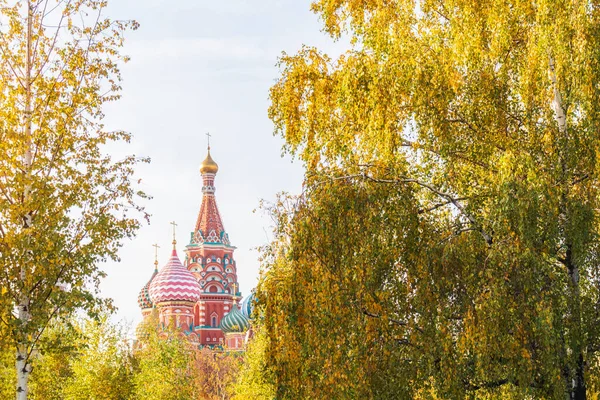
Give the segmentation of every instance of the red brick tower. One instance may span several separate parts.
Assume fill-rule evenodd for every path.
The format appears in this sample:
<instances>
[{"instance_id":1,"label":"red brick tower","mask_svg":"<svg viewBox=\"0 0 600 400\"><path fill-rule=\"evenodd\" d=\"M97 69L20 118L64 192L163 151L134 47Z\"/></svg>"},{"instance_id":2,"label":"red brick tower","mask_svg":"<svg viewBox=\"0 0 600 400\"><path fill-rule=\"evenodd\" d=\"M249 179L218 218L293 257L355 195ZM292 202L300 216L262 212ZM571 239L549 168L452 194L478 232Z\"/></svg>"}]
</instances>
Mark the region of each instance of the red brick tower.
<instances>
[{"instance_id":1,"label":"red brick tower","mask_svg":"<svg viewBox=\"0 0 600 400\"><path fill-rule=\"evenodd\" d=\"M201 288L200 299L194 307L194 331L198 336L200 344L212 346L223 344L224 335L219 326L223 317L228 313L233 305L233 297L239 294L233 292L237 286L237 267L233 255L235 247L231 245L223 224L216 202L214 180L219 168L210 155L210 146L208 146L208 155L201 165L200 170L203 181L203 196L198 218L190 239L190 243L186 246L184 266L197 278Z\"/></svg>"}]
</instances>

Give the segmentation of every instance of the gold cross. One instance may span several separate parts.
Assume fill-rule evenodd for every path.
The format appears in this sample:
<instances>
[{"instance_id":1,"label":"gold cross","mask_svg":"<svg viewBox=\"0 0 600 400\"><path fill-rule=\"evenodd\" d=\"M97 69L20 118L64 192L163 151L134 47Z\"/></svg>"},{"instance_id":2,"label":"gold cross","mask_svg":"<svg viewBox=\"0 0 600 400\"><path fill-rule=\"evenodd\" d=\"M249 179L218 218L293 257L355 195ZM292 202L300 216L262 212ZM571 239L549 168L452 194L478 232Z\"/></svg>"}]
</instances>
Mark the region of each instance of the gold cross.
<instances>
[{"instance_id":1,"label":"gold cross","mask_svg":"<svg viewBox=\"0 0 600 400\"><path fill-rule=\"evenodd\" d=\"M172 244L173 244L175 250L176 242L176 229L177 225L175 221L170 222L170 223L173 227L173 240Z\"/></svg>"},{"instance_id":2,"label":"gold cross","mask_svg":"<svg viewBox=\"0 0 600 400\"><path fill-rule=\"evenodd\" d=\"M232 285L233 290L232 297L232 298L234 305L237 305L237 299L238 301L237 292L237 283L234 282Z\"/></svg>"},{"instance_id":3,"label":"gold cross","mask_svg":"<svg viewBox=\"0 0 600 400\"><path fill-rule=\"evenodd\" d=\"M206 133L208 144L208 150L210 150L210 138L212 135L208 132Z\"/></svg>"},{"instance_id":4,"label":"gold cross","mask_svg":"<svg viewBox=\"0 0 600 400\"><path fill-rule=\"evenodd\" d=\"M155 267L157 270L158 262L158 249L161 247L156 243L152 245L155 249L155 260L154 265L155 263Z\"/></svg>"}]
</instances>

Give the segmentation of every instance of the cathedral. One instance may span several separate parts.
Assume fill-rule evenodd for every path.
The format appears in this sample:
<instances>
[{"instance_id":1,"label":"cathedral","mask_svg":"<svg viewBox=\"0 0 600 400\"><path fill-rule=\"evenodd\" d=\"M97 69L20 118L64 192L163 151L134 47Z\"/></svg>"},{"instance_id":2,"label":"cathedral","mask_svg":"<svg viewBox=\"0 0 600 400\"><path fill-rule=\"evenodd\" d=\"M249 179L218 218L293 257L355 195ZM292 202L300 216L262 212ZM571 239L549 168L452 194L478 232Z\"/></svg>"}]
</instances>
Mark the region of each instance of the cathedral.
<instances>
[{"instance_id":1,"label":"cathedral","mask_svg":"<svg viewBox=\"0 0 600 400\"><path fill-rule=\"evenodd\" d=\"M201 206L195 225L184 251L185 256L182 264L177 252L177 243L174 236L171 255L167 263L159 270L157 260L153 275L139 293L138 302L145 321L156 309L161 327L173 326L199 347L224 348L235 350L243 350L248 331L252 296L248 296L240 306L238 302L241 296L237 279L237 264L234 258L235 247L231 245L228 235L225 230L217 205L215 195L215 178L218 171L218 164L211 158L209 145L207 156L200 166L200 171L203 181Z\"/></svg>"}]
</instances>

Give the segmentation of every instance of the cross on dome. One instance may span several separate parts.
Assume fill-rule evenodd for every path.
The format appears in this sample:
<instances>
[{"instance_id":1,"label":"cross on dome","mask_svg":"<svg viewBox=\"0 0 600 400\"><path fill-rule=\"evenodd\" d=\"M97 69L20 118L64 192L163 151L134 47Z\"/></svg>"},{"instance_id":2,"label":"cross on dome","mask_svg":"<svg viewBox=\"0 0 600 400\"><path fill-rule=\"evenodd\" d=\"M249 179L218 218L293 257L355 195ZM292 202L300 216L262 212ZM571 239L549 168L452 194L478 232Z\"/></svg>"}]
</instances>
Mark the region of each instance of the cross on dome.
<instances>
[{"instance_id":1,"label":"cross on dome","mask_svg":"<svg viewBox=\"0 0 600 400\"><path fill-rule=\"evenodd\" d=\"M202 175L209 174L216 174L218 171L218 166L216 162L212 158L210 152L210 138L213 136L207 132L206 134L208 143L207 150L207 156L202 162L200 167L200 171Z\"/></svg>"},{"instance_id":2,"label":"cross on dome","mask_svg":"<svg viewBox=\"0 0 600 400\"><path fill-rule=\"evenodd\" d=\"M237 283L234 282L232 285L233 291L232 295L233 295L234 306L236 303L237 305L237 299L238 301L237 294Z\"/></svg>"},{"instance_id":3,"label":"cross on dome","mask_svg":"<svg viewBox=\"0 0 600 400\"><path fill-rule=\"evenodd\" d=\"M170 223L173 227L173 239L172 243L173 245L173 250L176 250L176 242L177 244L176 237L176 229L177 225L175 221L170 222Z\"/></svg>"},{"instance_id":4,"label":"cross on dome","mask_svg":"<svg viewBox=\"0 0 600 400\"><path fill-rule=\"evenodd\" d=\"M158 249L161 247L156 243L152 245L155 249L155 259L154 263L155 267L155 271L159 270L158 269Z\"/></svg>"}]
</instances>

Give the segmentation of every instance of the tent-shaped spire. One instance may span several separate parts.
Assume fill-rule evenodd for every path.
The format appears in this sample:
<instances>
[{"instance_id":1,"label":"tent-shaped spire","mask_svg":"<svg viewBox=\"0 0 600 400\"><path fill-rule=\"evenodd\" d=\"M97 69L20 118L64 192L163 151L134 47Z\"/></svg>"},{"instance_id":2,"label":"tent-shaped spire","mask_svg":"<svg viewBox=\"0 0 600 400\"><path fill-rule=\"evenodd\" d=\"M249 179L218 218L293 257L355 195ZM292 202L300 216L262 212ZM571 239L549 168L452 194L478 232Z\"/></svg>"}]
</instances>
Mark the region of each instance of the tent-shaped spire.
<instances>
[{"instance_id":1,"label":"tent-shaped spire","mask_svg":"<svg viewBox=\"0 0 600 400\"><path fill-rule=\"evenodd\" d=\"M202 187L203 196L201 205L192 239L192 244L198 244L209 243L230 245L228 236L225 231L216 201L214 179L219 168L210 155L210 147L209 145L207 158L202 162L200 170L203 181L203 189Z\"/></svg>"}]
</instances>

